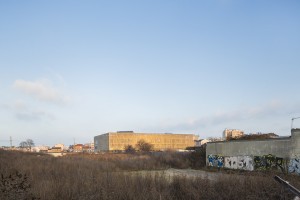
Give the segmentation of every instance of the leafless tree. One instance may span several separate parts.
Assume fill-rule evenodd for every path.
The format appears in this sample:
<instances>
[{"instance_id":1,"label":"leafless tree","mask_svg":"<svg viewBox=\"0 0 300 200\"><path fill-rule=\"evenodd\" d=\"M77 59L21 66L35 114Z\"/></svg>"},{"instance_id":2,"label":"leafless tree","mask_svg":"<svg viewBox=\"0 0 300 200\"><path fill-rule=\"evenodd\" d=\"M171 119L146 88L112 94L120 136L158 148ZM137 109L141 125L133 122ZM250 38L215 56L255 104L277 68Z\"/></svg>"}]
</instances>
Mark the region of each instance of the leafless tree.
<instances>
[{"instance_id":1,"label":"leafless tree","mask_svg":"<svg viewBox=\"0 0 300 200\"><path fill-rule=\"evenodd\" d=\"M26 142L31 152L32 145L33 147L34 145L34 141L31 139L27 139Z\"/></svg>"},{"instance_id":2,"label":"leafless tree","mask_svg":"<svg viewBox=\"0 0 300 200\"><path fill-rule=\"evenodd\" d=\"M29 148L31 152L32 145L33 147L34 145L34 141L32 139L28 139L25 141L23 141L18 145L22 148L27 148L28 149Z\"/></svg>"},{"instance_id":3,"label":"leafless tree","mask_svg":"<svg viewBox=\"0 0 300 200\"><path fill-rule=\"evenodd\" d=\"M23 141L18 145L22 148L27 148L28 147L26 142L24 141Z\"/></svg>"}]
</instances>

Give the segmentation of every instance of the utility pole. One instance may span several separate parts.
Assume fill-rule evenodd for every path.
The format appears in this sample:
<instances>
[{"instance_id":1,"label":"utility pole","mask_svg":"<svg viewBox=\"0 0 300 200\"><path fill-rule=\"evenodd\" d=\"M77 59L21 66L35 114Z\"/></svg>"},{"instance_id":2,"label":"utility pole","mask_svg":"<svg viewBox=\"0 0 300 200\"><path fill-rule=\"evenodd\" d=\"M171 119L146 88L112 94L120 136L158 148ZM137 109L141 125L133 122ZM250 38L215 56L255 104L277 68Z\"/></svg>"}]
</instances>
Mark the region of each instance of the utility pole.
<instances>
[{"instance_id":1,"label":"utility pole","mask_svg":"<svg viewBox=\"0 0 300 200\"><path fill-rule=\"evenodd\" d=\"M10 147L12 150L12 137L10 135Z\"/></svg>"}]
</instances>

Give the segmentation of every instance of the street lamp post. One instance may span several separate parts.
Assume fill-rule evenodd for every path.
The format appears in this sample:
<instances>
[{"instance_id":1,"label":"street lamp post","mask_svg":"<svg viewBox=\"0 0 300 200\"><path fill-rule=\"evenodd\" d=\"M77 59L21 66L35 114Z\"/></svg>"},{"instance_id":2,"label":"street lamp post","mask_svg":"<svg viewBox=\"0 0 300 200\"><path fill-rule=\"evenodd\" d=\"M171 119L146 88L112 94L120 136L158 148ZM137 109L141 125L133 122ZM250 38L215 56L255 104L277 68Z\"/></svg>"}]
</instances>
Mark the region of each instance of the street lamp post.
<instances>
[{"instance_id":1,"label":"street lamp post","mask_svg":"<svg viewBox=\"0 0 300 200\"><path fill-rule=\"evenodd\" d=\"M294 117L296 118L292 118L291 121L291 129L293 129L293 122L295 119L299 119L300 117Z\"/></svg>"}]
</instances>

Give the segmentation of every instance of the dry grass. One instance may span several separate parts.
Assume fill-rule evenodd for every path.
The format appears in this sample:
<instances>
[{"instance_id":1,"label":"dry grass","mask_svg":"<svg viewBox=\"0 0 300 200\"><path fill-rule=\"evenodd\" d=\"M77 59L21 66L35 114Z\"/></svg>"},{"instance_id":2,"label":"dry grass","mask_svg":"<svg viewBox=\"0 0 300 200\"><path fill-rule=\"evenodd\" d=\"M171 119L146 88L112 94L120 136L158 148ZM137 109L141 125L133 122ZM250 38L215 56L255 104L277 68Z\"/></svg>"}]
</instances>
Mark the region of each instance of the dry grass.
<instances>
[{"instance_id":1,"label":"dry grass","mask_svg":"<svg viewBox=\"0 0 300 200\"><path fill-rule=\"evenodd\" d=\"M2 182L13 182L8 177L17 173L23 177L28 177L16 181L11 188L4 184L0 185L1 192L0 199L82 199L147 199L164 199L168 200L185 199L292 199L293 195L282 189L279 184L273 180L273 174L265 173L256 173L239 176L226 177L213 181L197 178L174 177L171 182L162 174L147 175L141 176L131 175L127 170L144 170L168 168L170 166L179 165L179 168L188 167L194 162L190 154L177 154L173 153L154 155L99 154L100 155L74 155L60 158L56 158L40 154L23 153L19 152L0 151L0 172L2 176ZM300 187L299 176L283 176L297 187ZM11 195L21 190L18 197Z\"/></svg>"}]
</instances>

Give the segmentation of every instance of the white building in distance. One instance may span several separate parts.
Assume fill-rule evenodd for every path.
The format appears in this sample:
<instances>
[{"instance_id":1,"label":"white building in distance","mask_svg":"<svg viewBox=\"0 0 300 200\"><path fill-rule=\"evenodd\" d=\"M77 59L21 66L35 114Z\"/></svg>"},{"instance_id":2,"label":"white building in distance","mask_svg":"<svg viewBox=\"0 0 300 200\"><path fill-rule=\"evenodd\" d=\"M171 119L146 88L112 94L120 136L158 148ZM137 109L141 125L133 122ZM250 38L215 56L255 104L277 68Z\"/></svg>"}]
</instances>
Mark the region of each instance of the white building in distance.
<instances>
[{"instance_id":1,"label":"white building in distance","mask_svg":"<svg viewBox=\"0 0 300 200\"><path fill-rule=\"evenodd\" d=\"M244 131L236 129L225 129L223 132L223 140L226 140L232 138L236 138L240 137L244 135Z\"/></svg>"}]
</instances>

